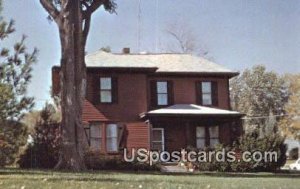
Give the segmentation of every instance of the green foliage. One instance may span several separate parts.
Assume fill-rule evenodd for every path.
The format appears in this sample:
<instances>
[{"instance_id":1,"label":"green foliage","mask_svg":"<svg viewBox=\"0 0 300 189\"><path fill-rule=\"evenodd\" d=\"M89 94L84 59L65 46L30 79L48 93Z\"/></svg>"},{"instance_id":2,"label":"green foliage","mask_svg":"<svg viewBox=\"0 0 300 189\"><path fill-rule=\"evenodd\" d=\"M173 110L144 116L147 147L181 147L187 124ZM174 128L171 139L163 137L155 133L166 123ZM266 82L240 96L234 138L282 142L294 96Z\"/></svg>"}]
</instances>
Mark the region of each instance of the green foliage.
<instances>
[{"instance_id":1,"label":"green foliage","mask_svg":"<svg viewBox=\"0 0 300 189\"><path fill-rule=\"evenodd\" d=\"M102 153L91 151L89 151L85 153L85 163L88 169L95 170L118 170L139 171L150 171L159 170L159 166L157 164L150 166L149 164L145 163L138 162L137 160L132 162L127 162L122 159L120 155L112 156L105 156L105 154L100 154Z\"/></svg>"},{"instance_id":2,"label":"green foliage","mask_svg":"<svg viewBox=\"0 0 300 189\"><path fill-rule=\"evenodd\" d=\"M14 121L1 121L0 124L0 167L2 167L8 165L13 164L18 156L20 147L25 145L27 140L27 131L26 126L18 122Z\"/></svg>"},{"instance_id":3,"label":"green foliage","mask_svg":"<svg viewBox=\"0 0 300 189\"><path fill-rule=\"evenodd\" d=\"M35 125L35 132L32 136L33 142L29 144L27 148L24 153L20 157L18 163L21 168L53 168L58 160L59 152L58 154L60 141L59 134L59 123L55 117L56 111L54 107L50 104L46 104L44 108L40 113Z\"/></svg>"},{"instance_id":4,"label":"green foliage","mask_svg":"<svg viewBox=\"0 0 300 189\"><path fill-rule=\"evenodd\" d=\"M262 138L259 137L259 133L258 131L254 131L254 132L246 134L233 146L234 149L239 150L243 152L246 151L253 152L258 151L263 153L268 152L276 152L277 154L277 161L271 161L264 159L263 161L257 162L253 161L247 162L242 162L244 161L237 162L230 167L232 167L232 171L237 171L241 172L248 171L246 172L253 171L275 171L277 170L285 164L286 160L286 155L287 148L285 144L284 143L285 138L278 134L279 133L275 133L269 134L269 135Z\"/></svg>"},{"instance_id":5,"label":"green foliage","mask_svg":"<svg viewBox=\"0 0 300 189\"><path fill-rule=\"evenodd\" d=\"M300 141L300 107L300 74L286 74L284 77L288 89L289 97L287 102L285 105L284 109L286 116L283 117L285 118L281 120L279 125L282 132L286 135L291 138L299 139Z\"/></svg>"},{"instance_id":6,"label":"green foliage","mask_svg":"<svg viewBox=\"0 0 300 189\"><path fill-rule=\"evenodd\" d=\"M0 167L14 163L21 146L25 145L27 137L27 130L25 126L17 121L22 117L23 111L31 109L34 103L32 98L26 96L26 90L31 78L32 65L36 62L37 51L35 48L31 54L26 51L25 41L25 37L23 37L20 42L15 43L13 47L9 48L5 47L0 47ZM1 16L0 19L0 42L3 43L15 30L13 21L6 22ZM2 1L0 1L0 6L2 5Z\"/></svg>"},{"instance_id":7,"label":"green foliage","mask_svg":"<svg viewBox=\"0 0 300 189\"><path fill-rule=\"evenodd\" d=\"M15 43L13 48L1 47L0 52L0 96L1 101L0 112L0 119L4 120L9 118L11 119L20 118L24 110L29 110L33 107L34 103L32 98L26 96L26 90L31 78L32 65L38 60L36 59L37 53L37 49L35 49L30 53L27 52L25 42L25 36L23 36L20 42ZM1 43L11 34L15 31L13 20L8 23L0 16L0 37Z\"/></svg>"},{"instance_id":8,"label":"green foliage","mask_svg":"<svg viewBox=\"0 0 300 189\"><path fill-rule=\"evenodd\" d=\"M277 74L276 73L267 71L265 67L261 65L257 65L259 66L254 66L251 70L247 69L238 77L235 78L230 81L231 96L232 104L233 109L243 113L250 117L264 116L273 115L280 115L284 113L284 106L288 98L288 94L284 79ZM249 120L245 120L246 132L251 126L255 128L266 125L266 119L251 119Z\"/></svg>"},{"instance_id":9,"label":"green foliage","mask_svg":"<svg viewBox=\"0 0 300 189\"><path fill-rule=\"evenodd\" d=\"M212 155L212 161L198 162L196 163L196 167L201 171L206 171L235 172L261 172L263 171L272 172L276 171L285 164L286 160L285 154L287 149L284 143L285 138L276 133L272 133L264 137L259 137L259 131L257 130L251 133L248 133L243 136L236 142L231 146L226 147L222 145L217 145L214 151L217 152L221 152L224 148L224 154L225 160L228 159L227 153L230 151L235 153L236 161L231 162L227 161L216 161L216 157ZM252 152L250 153L258 152L262 153L263 157L262 161L256 161L252 158L250 162L242 161L242 152ZM271 156L263 154L266 152L277 152L277 162L274 158L270 162L268 158ZM204 149L207 153L212 149ZM237 160L240 159L240 161Z\"/></svg>"}]
</instances>

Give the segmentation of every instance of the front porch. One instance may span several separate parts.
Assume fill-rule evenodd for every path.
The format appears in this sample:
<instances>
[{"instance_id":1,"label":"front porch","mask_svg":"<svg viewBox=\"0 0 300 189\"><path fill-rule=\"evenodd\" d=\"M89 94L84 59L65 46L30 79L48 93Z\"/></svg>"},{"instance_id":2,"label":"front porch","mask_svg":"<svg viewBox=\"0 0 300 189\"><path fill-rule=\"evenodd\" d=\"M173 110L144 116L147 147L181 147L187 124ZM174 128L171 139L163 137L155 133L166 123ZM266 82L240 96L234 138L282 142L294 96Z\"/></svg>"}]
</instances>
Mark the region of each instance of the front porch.
<instances>
[{"instance_id":1,"label":"front porch","mask_svg":"<svg viewBox=\"0 0 300 189\"><path fill-rule=\"evenodd\" d=\"M189 104L181 104L179 105L174 105L169 107L151 111L145 114L144 117L150 122L151 138L151 150L168 151L170 152L175 151L180 151L181 149L194 148L201 149L205 147L214 147L217 143L230 144L242 134L242 130L241 117L244 115L237 112Z\"/></svg>"}]
</instances>

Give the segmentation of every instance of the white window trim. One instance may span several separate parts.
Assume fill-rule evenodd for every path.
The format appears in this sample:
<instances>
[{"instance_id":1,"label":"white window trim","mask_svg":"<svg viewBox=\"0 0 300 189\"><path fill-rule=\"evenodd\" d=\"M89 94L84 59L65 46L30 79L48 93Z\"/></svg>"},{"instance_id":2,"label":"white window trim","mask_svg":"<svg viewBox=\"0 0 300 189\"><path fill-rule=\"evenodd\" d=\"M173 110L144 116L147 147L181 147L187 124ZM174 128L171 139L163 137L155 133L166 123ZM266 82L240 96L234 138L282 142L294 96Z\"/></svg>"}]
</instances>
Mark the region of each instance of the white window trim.
<instances>
[{"instance_id":1,"label":"white window trim","mask_svg":"<svg viewBox=\"0 0 300 189\"><path fill-rule=\"evenodd\" d=\"M106 135L105 139L106 141L105 140L106 144L106 151L110 153L118 152L119 151L118 140L118 125L113 123L109 124L106 125L106 130L105 137ZM108 150L108 146L107 148L108 142L107 143L108 139L114 139L114 138L116 139L116 143L117 147L116 145L117 150L116 151L112 150ZM115 125L116 127L116 135L115 137L109 136L108 137L107 132L109 125Z\"/></svg>"},{"instance_id":2,"label":"white window trim","mask_svg":"<svg viewBox=\"0 0 300 189\"><path fill-rule=\"evenodd\" d=\"M166 150L165 149L165 141L164 132L164 128L152 128L152 134L154 130L159 131L161 131L162 137L161 136L162 141L156 141L152 140L152 144L151 144L152 146L153 142L157 142L158 144L158 142L162 144L162 151Z\"/></svg>"},{"instance_id":3,"label":"white window trim","mask_svg":"<svg viewBox=\"0 0 300 189\"><path fill-rule=\"evenodd\" d=\"M201 96L202 100L202 104L205 106L212 106L213 104L213 96L212 85L212 81L202 81L201 84L202 90L201 88L202 93ZM203 83L210 83L210 92L203 92ZM211 103L209 104L204 104L204 95L210 95L210 99Z\"/></svg>"},{"instance_id":4,"label":"white window trim","mask_svg":"<svg viewBox=\"0 0 300 189\"><path fill-rule=\"evenodd\" d=\"M102 136L103 129L101 125L99 124L100 125L96 124L91 124L89 127L89 136L88 136L89 138L90 148L96 150L100 150L98 151L102 150L103 136L102 138L103 134ZM100 136L96 137L94 136L92 136L91 132L92 134L91 130L92 132L92 127L99 127L100 131ZM97 141L97 138L100 142L100 149L93 148L91 144L91 142L94 138L94 140L96 139Z\"/></svg>"},{"instance_id":5,"label":"white window trim","mask_svg":"<svg viewBox=\"0 0 300 189\"><path fill-rule=\"evenodd\" d=\"M99 82L100 80L100 102L103 103L111 103L113 102L113 98L112 94L113 96L113 90L112 92L113 88L112 77L100 77ZM103 89L101 85L101 79L107 79L109 78L110 80L110 89ZM102 97L101 92L104 91L110 92L110 99L111 97L110 101L102 101Z\"/></svg>"},{"instance_id":6,"label":"white window trim","mask_svg":"<svg viewBox=\"0 0 300 189\"><path fill-rule=\"evenodd\" d=\"M156 81L156 91L157 105L160 106L165 106L169 105L169 101L168 96L169 96L168 85L168 81ZM166 83L166 91L165 93L159 92L158 91L158 83ZM159 95L166 95L166 104L159 104Z\"/></svg>"}]
</instances>

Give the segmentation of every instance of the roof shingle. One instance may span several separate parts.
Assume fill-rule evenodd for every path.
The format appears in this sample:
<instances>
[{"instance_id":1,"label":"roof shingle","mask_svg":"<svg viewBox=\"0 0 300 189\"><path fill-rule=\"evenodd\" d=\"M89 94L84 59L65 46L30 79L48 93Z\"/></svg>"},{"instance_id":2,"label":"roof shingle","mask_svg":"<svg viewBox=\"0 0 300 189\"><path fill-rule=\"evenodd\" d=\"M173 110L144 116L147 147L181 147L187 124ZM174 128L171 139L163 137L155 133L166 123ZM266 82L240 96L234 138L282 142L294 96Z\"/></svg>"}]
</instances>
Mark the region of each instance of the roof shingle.
<instances>
[{"instance_id":1,"label":"roof shingle","mask_svg":"<svg viewBox=\"0 0 300 189\"><path fill-rule=\"evenodd\" d=\"M102 122L109 121L109 119L104 116L98 109L87 100L85 100L83 104L82 117L82 121L85 123L96 121Z\"/></svg>"},{"instance_id":2,"label":"roof shingle","mask_svg":"<svg viewBox=\"0 0 300 189\"><path fill-rule=\"evenodd\" d=\"M85 59L87 67L108 68L157 68L156 73L214 73L235 75L239 73L230 70L220 65L203 58L191 55L192 54L172 54L168 53L162 54L117 54L109 53L101 51L97 51L97 52L87 55Z\"/></svg>"}]
</instances>

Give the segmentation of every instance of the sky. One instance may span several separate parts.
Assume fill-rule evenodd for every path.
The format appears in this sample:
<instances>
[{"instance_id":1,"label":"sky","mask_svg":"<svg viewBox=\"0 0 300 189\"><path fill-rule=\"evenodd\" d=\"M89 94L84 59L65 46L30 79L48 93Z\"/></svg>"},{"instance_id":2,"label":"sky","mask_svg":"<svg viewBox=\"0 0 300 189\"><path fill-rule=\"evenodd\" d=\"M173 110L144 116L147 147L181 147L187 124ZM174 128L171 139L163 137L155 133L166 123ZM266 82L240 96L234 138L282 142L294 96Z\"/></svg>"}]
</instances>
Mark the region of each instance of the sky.
<instances>
[{"instance_id":1,"label":"sky","mask_svg":"<svg viewBox=\"0 0 300 189\"><path fill-rule=\"evenodd\" d=\"M155 53L161 53L166 51L171 39L166 33L166 29L175 24L189 29L195 37L195 41L200 47L209 52L209 57L215 62L235 71L240 71L258 64L264 64L267 68L280 74L291 73L300 73L300 0L209 0L115 0L118 6L116 14L110 14L101 8L93 14L91 28L86 48L87 53L95 52L102 47L110 46L113 52L120 53L123 47L130 47L132 53L144 51ZM50 97L51 75L51 67L60 63L60 47L58 31L56 24L47 20L48 13L39 5L39 0L4 0L3 15L5 19L15 19L15 26L17 31L6 40L2 45L9 46L20 39L24 33L27 37L26 43L29 51L35 47L39 48L38 62L34 66L32 81L28 89L28 95L35 97L36 104L35 108L40 109Z\"/></svg>"}]
</instances>

